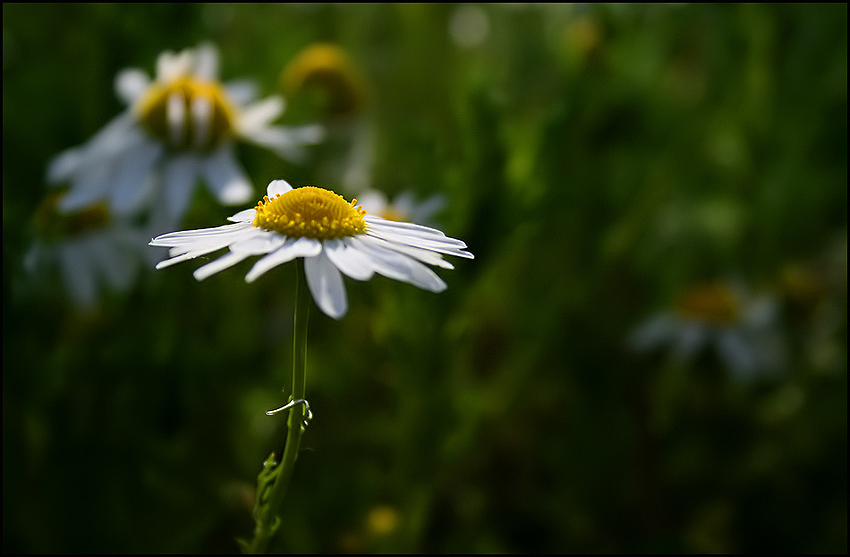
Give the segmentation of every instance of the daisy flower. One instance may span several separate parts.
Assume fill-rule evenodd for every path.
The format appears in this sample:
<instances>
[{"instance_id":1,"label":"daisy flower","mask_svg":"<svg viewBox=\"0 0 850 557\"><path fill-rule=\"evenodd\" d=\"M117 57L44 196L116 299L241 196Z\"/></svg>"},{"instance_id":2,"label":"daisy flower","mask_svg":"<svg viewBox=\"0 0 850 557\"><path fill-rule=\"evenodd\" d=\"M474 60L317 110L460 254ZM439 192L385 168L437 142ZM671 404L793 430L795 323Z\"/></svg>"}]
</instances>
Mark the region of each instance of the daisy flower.
<instances>
[{"instance_id":1,"label":"daisy flower","mask_svg":"<svg viewBox=\"0 0 850 557\"><path fill-rule=\"evenodd\" d=\"M749 295L741 286L722 283L695 284L678 295L673 309L656 314L635 328L631 333L628 340L630 347L639 352L647 352L666 346L674 358L683 361L691 361L703 350L714 351L725 367L740 376L749 377L760 372L775 370L782 366L783 354L782 343L778 333L778 305L774 299L768 296L756 297Z\"/></svg>"},{"instance_id":2,"label":"daisy flower","mask_svg":"<svg viewBox=\"0 0 850 557\"><path fill-rule=\"evenodd\" d=\"M202 178L220 203L228 205L243 204L255 195L251 183L236 158L235 140L248 141L273 150L281 156L296 161L303 158L303 145L319 142L323 132L317 125L289 129L269 124L284 110L284 100L276 95L254 104L255 88L250 82L236 82L224 85L218 81L218 53L212 45L202 45L179 53L164 52L158 58L153 82L143 70L125 69L117 76L115 86L118 95L129 107L83 145L60 153L48 166L48 181L53 184L70 183L70 191L61 201L60 210L74 211L99 201L106 201L115 213L124 215L152 205L165 208L169 222L177 223L185 213L198 180Z\"/></svg>"},{"instance_id":3,"label":"daisy flower","mask_svg":"<svg viewBox=\"0 0 850 557\"><path fill-rule=\"evenodd\" d=\"M103 291L107 289L123 292L131 287L147 254L142 252L144 233L126 223L112 217L104 204L98 204L70 214L58 212L57 205L61 198L60 194L51 194L44 200L35 215L37 238L24 257L24 268L31 274L50 269L58 268L68 293L76 306L86 309L94 307Z\"/></svg>"},{"instance_id":4,"label":"daisy flower","mask_svg":"<svg viewBox=\"0 0 850 557\"><path fill-rule=\"evenodd\" d=\"M398 195L390 202L385 194L376 190L367 190L358 197L361 206L369 213L377 215L387 220L403 222L411 222L428 225L432 216L441 210L445 204L445 198L441 195L435 195L421 202L417 202L412 194L406 191Z\"/></svg>"},{"instance_id":5,"label":"daisy flower","mask_svg":"<svg viewBox=\"0 0 850 557\"><path fill-rule=\"evenodd\" d=\"M320 179L327 182L340 184L343 191L349 194L356 194L366 189L370 183L375 149L375 137L374 124L368 114L371 107L371 97L365 76L360 71L351 56L340 46L324 42L310 44L292 58L282 72L279 81L281 90L287 98L298 99L300 107L312 107L314 112L326 124L327 140L322 153L324 161L320 169Z\"/></svg>"},{"instance_id":6,"label":"daisy flower","mask_svg":"<svg viewBox=\"0 0 850 557\"><path fill-rule=\"evenodd\" d=\"M193 274L197 280L202 280L251 256L262 255L246 275L246 282L252 282L270 269L299 257L304 258L304 269L309 289L320 310L337 320L347 313L347 301L342 274L356 280L368 280L376 273L437 293L448 287L426 264L452 270L454 266L443 258L442 254L473 258L463 241L449 237L435 229L410 223L395 222L367 214L363 208L331 191L312 186L294 189L282 179L270 183L265 197L255 208L244 210L229 218L234 223L214 228L168 233L153 239L149 245L170 247L170 259L159 262L158 269L228 247L228 253L196 270Z\"/></svg>"}]
</instances>

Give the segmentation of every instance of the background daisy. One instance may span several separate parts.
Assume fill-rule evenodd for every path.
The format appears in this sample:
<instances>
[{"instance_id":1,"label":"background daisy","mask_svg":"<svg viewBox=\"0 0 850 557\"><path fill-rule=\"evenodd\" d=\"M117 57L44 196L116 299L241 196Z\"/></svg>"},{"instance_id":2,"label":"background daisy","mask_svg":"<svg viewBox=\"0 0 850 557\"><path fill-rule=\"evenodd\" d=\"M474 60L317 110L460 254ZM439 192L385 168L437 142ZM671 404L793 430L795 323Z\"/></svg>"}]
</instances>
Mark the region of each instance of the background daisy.
<instances>
[{"instance_id":1,"label":"background daisy","mask_svg":"<svg viewBox=\"0 0 850 557\"><path fill-rule=\"evenodd\" d=\"M673 358L682 361L692 361L705 351L711 351L726 369L743 378L752 378L759 374L771 374L780 371L784 364L784 349L780 331L779 301L767 295L753 296L737 283L732 284L714 283L695 285L680 294L673 310L655 314L636 327L628 337L629 345L636 351L645 353L660 349L667 350Z\"/></svg>"},{"instance_id":2,"label":"background daisy","mask_svg":"<svg viewBox=\"0 0 850 557\"><path fill-rule=\"evenodd\" d=\"M53 194L45 199L35 217L35 238L24 257L24 267L34 282L41 282L54 270L58 270L66 290L74 304L83 309L91 309L96 306L105 292L111 290L124 293L132 287L142 267L147 265L150 253L144 253L142 240L146 233L130 223L113 217L103 203L78 212L66 214L56 211L56 205L61 202L61 195Z\"/></svg>"},{"instance_id":3,"label":"background daisy","mask_svg":"<svg viewBox=\"0 0 850 557\"><path fill-rule=\"evenodd\" d=\"M443 209L446 203L446 197L437 194L418 202L412 192L405 191L395 196L391 203L385 193L375 190L367 190L358 195L358 200L365 210L388 220L403 221L427 225L433 225L432 217Z\"/></svg>"},{"instance_id":4,"label":"background daisy","mask_svg":"<svg viewBox=\"0 0 850 557\"><path fill-rule=\"evenodd\" d=\"M218 53L212 45L204 44L194 49L163 53L157 58L155 79L151 80L144 71L137 69L124 70L117 75L115 86L118 96L129 107L82 146L65 151L50 162L47 180L53 184L70 184L71 188L60 204L61 210L72 211L104 199L117 214L131 214L146 206L155 208L162 214L155 219L160 226L177 225L187 210L192 194L199 181L205 182L217 200L224 205L239 205L254 197L253 187L237 157L234 144L237 140L255 143L292 160L303 161L303 146L321 141L322 131L318 126L287 128L270 124L284 111L284 100L276 95L255 103L255 87L249 82L219 83L218 78Z\"/></svg>"}]
</instances>

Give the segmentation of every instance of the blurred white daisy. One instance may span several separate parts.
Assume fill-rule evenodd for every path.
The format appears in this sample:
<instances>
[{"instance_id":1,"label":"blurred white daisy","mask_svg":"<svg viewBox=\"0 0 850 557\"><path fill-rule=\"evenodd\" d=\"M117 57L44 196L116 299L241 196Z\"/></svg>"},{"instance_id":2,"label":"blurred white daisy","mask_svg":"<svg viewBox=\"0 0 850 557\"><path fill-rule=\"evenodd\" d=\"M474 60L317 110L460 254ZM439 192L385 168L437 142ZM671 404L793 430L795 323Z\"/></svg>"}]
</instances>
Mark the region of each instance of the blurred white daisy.
<instances>
[{"instance_id":1,"label":"blurred white daisy","mask_svg":"<svg viewBox=\"0 0 850 557\"><path fill-rule=\"evenodd\" d=\"M445 206L445 197L438 194L432 196L420 202L416 201L415 197L409 192L405 191L398 195L390 202L385 194L376 190L367 190L358 196L359 203L368 213L379 216L387 220L402 222L410 222L427 225L431 225L430 218Z\"/></svg>"},{"instance_id":2,"label":"blurred white daisy","mask_svg":"<svg viewBox=\"0 0 850 557\"><path fill-rule=\"evenodd\" d=\"M35 214L37 238L24 257L24 268L33 275L58 268L66 289L72 300L79 307L85 309L94 307L107 289L123 292L130 289L147 255L143 251L145 233L127 223L112 218L105 204L101 203L70 214L57 212L56 207L61 198L58 193L47 197Z\"/></svg>"},{"instance_id":3,"label":"blurred white daisy","mask_svg":"<svg viewBox=\"0 0 850 557\"><path fill-rule=\"evenodd\" d=\"M366 189L371 180L376 144L373 118L369 114L372 103L367 79L348 52L340 46L331 43L317 42L307 46L292 58L282 72L279 80L281 89L286 97L298 100L301 107L312 107L317 117L322 119L327 128L327 141L322 151L323 162L319 169L321 181L339 184L344 192L357 195Z\"/></svg>"},{"instance_id":4,"label":"blurred white daisy","mask_svg":"<svg viewBox=\"0 0 850 557\"><path fill-rule=\"evenodd\" d=\"M143 70L130 69L120 72L115 83L117 94L129 107L83 145L63 152L48 164L48 181L53 184L70 183L70 191L61 201L60 210L75 211L102 200L120 215L130 214L144 207L162 207L166 213L159 221L177 223L186 212L196 183L202 178L220 203L228 205L244 204L256 195L235 153L235 140L244 140L271 149L283 157L298 162L304 155L303 145L320 142L323 132L319 126L291 128L270 125L284 110L284 100L276 95L255 103L255 87L249 82L236 82L224 85L218 81L218 54L213 46L206 44L179 53L165 52L158 57L155 78L152 82Z\"/></svg>"},{"instance_id":5,"label":"blurred white daisy","mask_svg":"<svg viewBox=\"0 0 850 557\"><path fill-rule=\"evenodd\" d=\"M446 236L438 230L420 225L390 221L366 213L362 208L331 191L311 186L294 189L282 179L269 183L266 197L254 208L241 211L229 219L235 223L214 228L168 233L153 239L150 245L169 247L171 258L158 263L157 269L228 247L229 253L195 270L194 275L197 280L202 280L251 256L263 254L246 275L246 281L252 282L268 270L299 257L304 258L304 269L309 289L320 310L337 320L347 313L347 299L341 273L356 280L367 280L377 273L437 293L448 287L426 264L449 269L454 268L441 254L473 258L463 241Z\"/></svg>"},{"instance_id":6,"label":"blurred white daisy","mask_svg":"<svg viewBox=\"0 0 850 557\"><path fill-rule=\"evenodd\" d=\"M710 283L695 285L683 291L678 297L672 310L658 313L636 327L629 335L628 342L631 348L639 352L647 352L666 347L674 359L690 362L704 350L713 350L725 367L740 376L749 377L759 373L778 370L783 364L784 350L779 331L779 308L776 300L768 296L753 297L743 288L735 284Z\"/></svg>"}]
</instances>

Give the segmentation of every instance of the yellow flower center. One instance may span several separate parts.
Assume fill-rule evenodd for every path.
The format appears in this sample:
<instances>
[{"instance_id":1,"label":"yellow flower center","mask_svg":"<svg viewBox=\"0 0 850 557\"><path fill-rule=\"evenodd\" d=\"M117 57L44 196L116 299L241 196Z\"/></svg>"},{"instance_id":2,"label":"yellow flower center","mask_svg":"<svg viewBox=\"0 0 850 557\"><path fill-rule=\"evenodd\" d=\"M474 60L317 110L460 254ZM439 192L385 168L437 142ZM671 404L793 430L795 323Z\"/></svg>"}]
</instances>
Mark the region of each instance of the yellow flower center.
<instances>
[{"instance_id":1,"label":"yellow flower center","mask_svg":"<svg viewBox=\"0 0 850 557\"><path fill-rule=\"evenodd\" d=\"M234 126L235 110L226 93L219 83L202 81L188 77L184 77L166 84L153 84L136 106L136 114L143 127L156 138L176 149L210 150L232 133Z\"/></svg>"},{"instance_id":2,"label":"yellow flower center","mask_svg":"<svg viewBox=\"0 0 850 557\"><path fill-rule=\"evenodd\" d=\"M393 507L386 505L379 505L371 510L368 516L368 528L371 533L381 536L388 534L395 530L399 523L399 514Z\"/></svg>"},{"instance_id":3,"label":"yellow flower center","mask_svg":"<svg viewBox=\"0 0 850 557\"><path fill-rule=\"evenodd\" d=\"M350 116L359 112L365 102L366 92L359 76L344 51L335 45L324 43L319 43L308 47L291 61L281 76L282 87L287 94L295 95L310 89L317 89L326 92L324 108L330 116Z\"/></svg>"},{"instance_id":4,"label":"yellow flower center","mask_svg":"<svg viewBox=\"0 0 850 557\"><path fill-rule=\"evenodd\" d=\"M813 269L799 265L789 264L781 271L780 280L780 286L782 294L791 312L797 317L806 319L822 304L826 291L827 285L824 281L824 278Z\"/></svg>"},{"instance_id":5,"label":"yellow flower center","mask_svg":"<svg viewBox=\"0 0 850 557\"><path fill-rule=\"evenodd\" d=\"M253 225L268 230L274 231L290 237L307 237L325 240L357 235L366 232L366 223L363 217L367 211L356 205L356 199L349 203L340 195L328 190L312 186L304 186L278 195L271 199L267 196L256 205L256 215Z\"/></svg>"},{"instance_id":6,"label":"yellow flower center","mask_svg":"<svg viewBox=\"0 0 850 557\"><path fill-rule=\"evenodd\" d=\"M680 295L676 303L676 311L683 317L719 325L727 325L736 321L740 311L738 299L729 288L721 284L705 284L691 287Z\"/></svg>"},{"instance_id":7,"label":"yellow flower center","mask_svg":"<svg viewBox=\"0 0 850 557\"><path fill-rule=\"evenodd\" d=\"M41 237L47 240L58 240L78 235L104 226L109 223L110 217L106 204L102 202L73 213L64 213L58 210L57 204L65 192L53 192L46 197L39 206L35 213L35 225Z\"/></svg>"}]
</instances>

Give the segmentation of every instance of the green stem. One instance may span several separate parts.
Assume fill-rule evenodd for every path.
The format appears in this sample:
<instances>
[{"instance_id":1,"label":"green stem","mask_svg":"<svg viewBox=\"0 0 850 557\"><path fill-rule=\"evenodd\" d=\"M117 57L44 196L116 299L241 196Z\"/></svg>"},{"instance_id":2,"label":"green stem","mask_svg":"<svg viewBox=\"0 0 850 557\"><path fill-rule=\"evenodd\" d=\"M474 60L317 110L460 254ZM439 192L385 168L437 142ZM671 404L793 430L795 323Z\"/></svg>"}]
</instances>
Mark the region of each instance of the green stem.
<instances>
[{"instance_id":1,"label":"green stem","mask_svg":"<svg viewBox=\"0 0 850 557\"><path fill-rule=\"evenodd\" d=\"M246 553L264 553L270 541L280 526L280 511L286 490L291 479L295 463L297 459L302 435L304 431L303 425L305 405L299 403L294 405L289 411L287 438L281 463L272 470L274 456L264 464L264 469L260 476L255 514L256 523L253 540L244 547ZM306 378L306 347L308 318L310 303L310 297L305 278L302 258L297 258L296 301L294 320L294 327L292 385L290 400L304 399ZM266 489L267 483L274 482Z\"/></svg>"}]
</instances>

